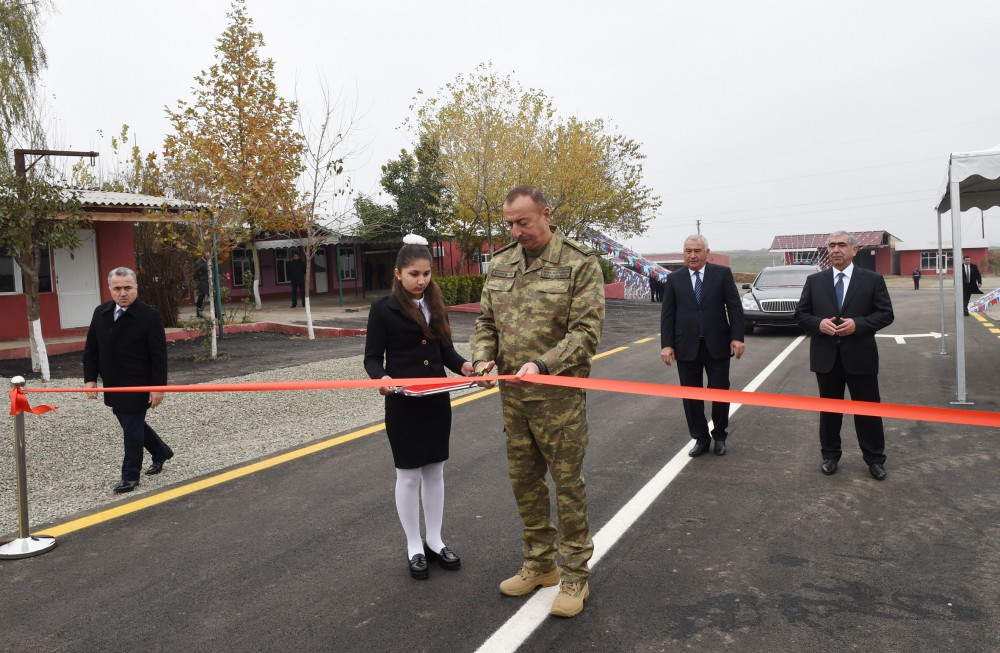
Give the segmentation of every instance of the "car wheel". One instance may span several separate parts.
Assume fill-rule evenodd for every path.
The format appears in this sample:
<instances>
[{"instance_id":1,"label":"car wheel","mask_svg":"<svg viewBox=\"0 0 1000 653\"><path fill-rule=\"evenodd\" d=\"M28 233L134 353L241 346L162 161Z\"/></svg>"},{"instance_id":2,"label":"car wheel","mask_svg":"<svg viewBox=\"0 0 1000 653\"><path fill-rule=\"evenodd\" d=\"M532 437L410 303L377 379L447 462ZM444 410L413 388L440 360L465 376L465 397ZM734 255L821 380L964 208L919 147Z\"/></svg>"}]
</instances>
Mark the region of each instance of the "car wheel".
<instances>
[{"instance_id":1,"label":"car wheel","mask_svg":"<svg viewBox=\"0 0 1000 653\"><path fill-rule=\"evenodd\" d=\"M755 329L755 325L751 323L746 323L745 325L744 334L747 335L751 335L754 333Z\"/></svg>"}]
</instances>

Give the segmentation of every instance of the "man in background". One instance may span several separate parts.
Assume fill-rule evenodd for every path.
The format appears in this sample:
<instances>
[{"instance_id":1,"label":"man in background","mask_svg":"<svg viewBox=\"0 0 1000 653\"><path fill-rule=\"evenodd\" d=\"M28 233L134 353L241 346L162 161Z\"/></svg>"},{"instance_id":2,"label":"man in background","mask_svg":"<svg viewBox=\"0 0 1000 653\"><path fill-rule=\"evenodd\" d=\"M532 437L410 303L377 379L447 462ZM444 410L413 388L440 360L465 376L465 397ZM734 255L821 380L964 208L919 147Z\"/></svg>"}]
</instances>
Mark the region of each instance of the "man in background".
<instances>
[{"instance_id":1,"label":"man in background","mask_svg":"<svg viewBox=\"0 0 1000 653\"><path fill-rule=\"evenodd\" d=\"M295 252L292 259L287 265L288 274L291 285L291 308L297 307L297 297L301 295L302 305L305 306L305 280L306 266L299 253Z\"/></svg>"},{"instance_id":2,"label":"man in background","mask_svg":"<svg viewBox=\"0 0 1000 653\"><path fill-rule=\"evenodd\" d=\"M977 265L972 263L970 256L964 256L962 269L963 295L963 315L969 316L968 307L972 294L977 294L981 293L982 278Z\"/></svg>"},{"instance_id":3,"label":"man in background","mask_svg":"<svg viewBox=\"0 0 1000 653\"><path fill-rule=\"evenodd\" d=\"M159 311L137 299L137 279L134 270L118 266L107 275L112 300L96 307L89 329L83 355L85 388L96 388L98 376L105 387L162 386L167 384L167 356L165 331ZM173 452L145 420L147 409L157 407L163 400L164 392L105 392L104 403L112 409L123 430L124 442L124 456L119 484L112 489L116 493L130 492L138 486L144 448L149 451L153 461L145 473L152 476L161 472L165 461L173 457ZM97 399L98 392L87 392L88 399Z\"/></svg>"},{"instance_id":4,"label":"man in background","mask_svg":"<svg viewBox=\"0 0 1000 653\"><path fill-rule=\"evenodd\" d=\"M837 231L828 236L828 249L831 268L811 275L807 278L796 311L796 322L810 334L810 370L816 374L820 398L844 399L846 386L852 400L880 402L878 379L878 351L875 338L876 332L892 323L895 317L883 275L853 265L853 259L859 249L856 236L844 231ZM885 479L885 440L882 419L878 417L855 415L854 419L859 445L872 477L880 481ZM842 413L820 412L821 471L827 475L835 474L842 453L841 440Z\"/></svg>"},{"instance_id":5,"label":"man in background","mask_svg":"<svg viewBox=\"0 0 1000 653\"><path fill-rule=\"evenodd\" d=\"M741 300L730 267L707 263L710 250L704 236L696 234L688 237L683 245L686 267L670 273L664 285L661 314L661 359L668 367L676 359L681 386L702 387L707 376L707 388L730 389L730 357L740 358L744 352L744 320ZM689 433L695 443L689 453L690 457L697 457L708 451L711 439L715 440L714 453L719 456L725 455L730 403L712 402L713 429L710 433L704 410L704 402L700 400L682 399Z\"/></svg>"}]
</instances>

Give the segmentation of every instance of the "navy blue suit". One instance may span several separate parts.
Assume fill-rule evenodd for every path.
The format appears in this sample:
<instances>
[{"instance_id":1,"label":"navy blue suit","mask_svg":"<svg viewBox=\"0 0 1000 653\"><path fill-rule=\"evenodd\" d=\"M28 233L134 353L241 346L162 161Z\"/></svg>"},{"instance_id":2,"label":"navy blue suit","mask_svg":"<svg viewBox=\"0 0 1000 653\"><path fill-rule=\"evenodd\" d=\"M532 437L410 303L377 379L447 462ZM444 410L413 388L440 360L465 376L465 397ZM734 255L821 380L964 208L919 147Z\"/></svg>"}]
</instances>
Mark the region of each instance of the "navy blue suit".
<instances>
[{"instance_id":1,"label":"navy blue suit","mask_svg":"<svg viewBox=\"0 0 1000 653\"><path fill-rule=\"evenodd\" d=\"M136 299L116 322L114 318L116 303L111 301L102 304L95 309L88 333L83 356L85 382L96 382L99 375L105 387L158 386L167 384L167 358L165 330L158 310ZM123 429L125 453L122 468L122 481L139 481L144 446L149 451L154 462L164 461L172 456L172 451L145 421L149 400L149 393L104 393L104 403L112 408Z\"/></svg>"},{"instance_id":2,"label":"navy blue suit","mask_svg":"<svg viewBox=\"0 0 1000 653\"><path fill-rule=\"evenodd\" d=\"M877 378L879 361L875 333L893 322L894 316L890 298L883 276L855 265L845 294L842 308L838 311L833 268L808 276L796 309L796 320L810 335L810 370L816 373L820 397L844 399L846 386L853 400L880 402L880 397ZM867 464L884 464L886 458L882 418L855 415L855 423L859 444ZM842 454L840 432L844 414L820 412L820 438L823 459L839 460ZM821 333L819 328L823 318L852 318L856 326L856 332L848 336L833 336Z\"/></svg>"},{"instance_id":3,"label":"navy blue suit","mask_svg":"<svg viewBox=\"0 0 1000 653\"><path fill-rule=\"evenodd\" d=\"M709 263L705 265L700 304L696 299L690 272L686 267L672 272L664 283L661 314L661 348L670 347L674 349L680 382L682 386L703 387L703 377L707 377L707 388L730 389L729 372L732 341L744 341L744 319L741 301L730 268ZM692 438L704 442L710 438L703 401L683 399L689 432ZM713 430L711 436L723 442L727 436L729 403L713 402L712 407Z\"/></svg>"}]
</instances>

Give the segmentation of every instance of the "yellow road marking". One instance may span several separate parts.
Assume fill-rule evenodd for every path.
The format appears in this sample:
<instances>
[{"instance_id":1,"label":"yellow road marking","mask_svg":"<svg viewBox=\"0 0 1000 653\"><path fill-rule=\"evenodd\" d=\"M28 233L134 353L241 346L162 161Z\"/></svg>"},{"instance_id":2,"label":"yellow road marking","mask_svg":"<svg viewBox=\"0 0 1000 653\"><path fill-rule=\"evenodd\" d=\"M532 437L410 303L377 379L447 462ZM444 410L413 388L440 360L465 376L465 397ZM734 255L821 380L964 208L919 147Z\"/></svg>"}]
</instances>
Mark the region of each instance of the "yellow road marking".
<instances>
[{"instance_id":1,"label":"yellow road marking","mask_svg":"<svg viewBox=\"0 0 1000 653\"><path fill-rule=\"evenodd\" d=\"M385 422L361 429L234 469L176 487L168 489L57 525L46 528L34 534L58 537L78 531L155 506L261 471L382 431L385 427ZM455 399L450 403L454 407L500 392L498 388L491 388ZM594 359L605 357L629 349L623 346L595 355Z\"/></svg>"},{"instance_id":2,"label":"yellow road marking","mask_svg":"<svg viewBox=\"0 0 1000 653\"><path fill-rule=\"evenodd\" d=\"M650 341L654 339L652 337L648 337L636 341L635 340L633 344L642 344Z\"/></svg>"},{"instance_id":3,"label":"yellow road marking","mask_svg":"<svg viewBox=\"0 0 1000 653\"><path fill-rule=\"evenodd\" d=\"M595 360L611 355L615 354L628 349L627 345L613 349L600 353L599 353L594 356L594 360Z\"/></svg>"},{"instance_id":4,"label":"yellow road marking","mask_svg":"<svg viewBox=\"0 0 1000 653\"><path fill-rule=\"evenodd\" d=\"M979 313L975 312L971 312L970 314L977 320L981 322L985 322L989 319Z\"/></svg>"},{"instance_id":5,"label":"yellow road marking","mask_svg":"<svg viewBox=\"0 0 1000 653\"><path fill-rule=\"evenodd\" d=\"M1000 328L990 328L989 331L996 334L1000 334Z\"/></svg>"}]
</instances>

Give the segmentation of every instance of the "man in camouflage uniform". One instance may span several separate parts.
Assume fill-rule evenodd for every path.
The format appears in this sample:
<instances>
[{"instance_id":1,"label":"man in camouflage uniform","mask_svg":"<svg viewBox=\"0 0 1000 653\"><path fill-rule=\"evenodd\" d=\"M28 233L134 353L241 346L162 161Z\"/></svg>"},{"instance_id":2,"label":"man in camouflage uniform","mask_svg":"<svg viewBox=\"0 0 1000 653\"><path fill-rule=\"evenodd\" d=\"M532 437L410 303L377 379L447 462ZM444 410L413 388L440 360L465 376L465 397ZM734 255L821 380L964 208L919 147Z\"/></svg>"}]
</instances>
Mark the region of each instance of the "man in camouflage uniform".
<instances>
[{"instance_id":1,"label":"man in camouflage uniform","mask_svg":"<svg viewBox=\"0 0 1000 653\"><path fill-rule=\"evenodd\" d=\"M481 309L471 341L472 357L477 373L495 361L499 375L549 374L587 378L601 335L605 309L603 275L595 251L569 239L550 226L550 211L540 190L525 184L510 191L503 207L504 219L515 242L495 252L481 298ZM562 583L550 614L567 617L579 614L589 593L589 562L594 550L589 528L583 464L588 438L585 392L578 389L518 382L502 383L501 392L510 479L523 523L523 566L517 574L499 584L501 593L511 596L527 595L538 587ZM559 553L563 564L557 568L556 528L550 520L550 502L546 471L550 473L557 491Z\"/></svg>"}]
</instances>

